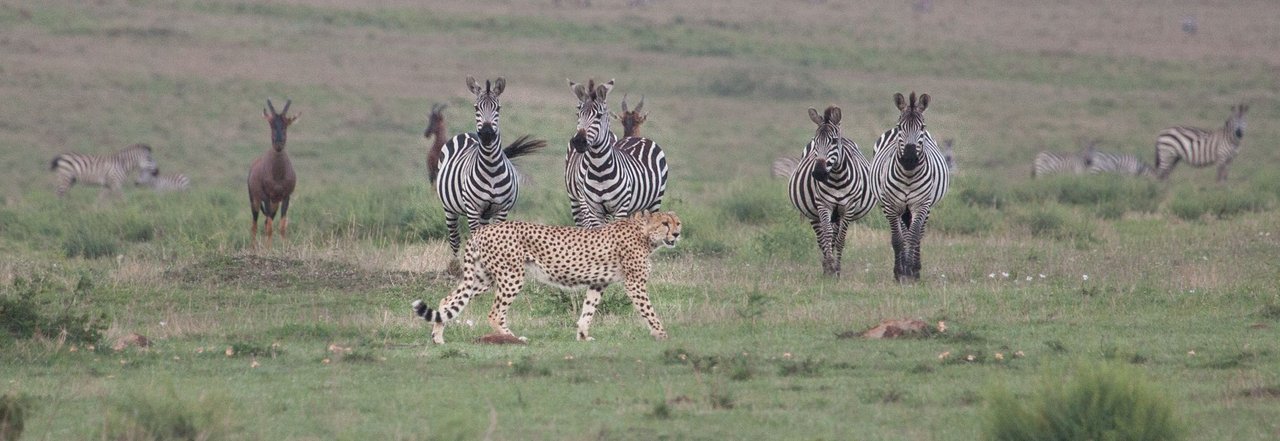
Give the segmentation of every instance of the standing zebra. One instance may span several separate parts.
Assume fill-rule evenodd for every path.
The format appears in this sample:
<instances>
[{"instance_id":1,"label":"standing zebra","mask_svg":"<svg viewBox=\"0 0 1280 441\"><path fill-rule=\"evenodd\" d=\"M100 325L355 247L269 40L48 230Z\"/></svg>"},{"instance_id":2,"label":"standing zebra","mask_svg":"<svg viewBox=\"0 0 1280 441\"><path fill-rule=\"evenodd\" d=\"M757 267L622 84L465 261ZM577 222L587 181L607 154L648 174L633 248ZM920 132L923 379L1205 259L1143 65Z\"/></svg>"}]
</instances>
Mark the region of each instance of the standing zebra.
<instances>
[{"instance_id":1,"label":"standing zebra","mask_svg":"<svg viewBox=\"0 0 1280 441\"><path fill-rule=\"evenodd\" d=\"M614 84L613 80L597 86L592 79L586 84L577 84L570 80L568 84L579 100L577 132L570 140L566 160L565 180L575 224L586 227L600 226L612 218L624 218L641 211L657 212L665 192L668 170L665 154L658 144L648 138L632 137L619 139L610 131L606 97Z\"/></svg>"},{"instance_id":2,"label":"standing zebra","mask_svg":"<svg viewBox=\"0 0 1280 441\"><path fill-rule=\"evenodd\" d=\"M1216 164L1218 168L1217 182L1227 181L1228 167L1239 151L1246 124L1245 114L1250 106L1243 104L1231 107L1232 113L1221 129L1217 131L1181 126L1170 127L1157 134L1155 163L1156 175L1164 181L1178 162L1185 159L1193 167L1203 167Z\"/></svg>"},{"instance_id":3,"label":"standing zebra","mask_svg":"<svg viewBox=\"0 0 1280 441\"><path fill-rule=\"evenodd\" d=\"M1147 164L1137 157L1133 155L1104 152L1091 149L1087 161L1089 174L1108 173L1135 176L1148 176L1152 174L1152 170Z\"/></svg>"},{"instance_id":4,"label":"standing zebra","mask_svg":"<svg viewBox=\"0 0 1280 441\"><path fill-rule=\"evenodd\" d=\"M897 125L883 134L876 142L872 169L876 176L875 180L883 209L891 228L891 242L895 255L894 274L896 280L904 282L918 280L921 267L920 244L925 232L925 227L931 207L942 199L948 188L950 177L944 157L926 128L923 116L931 98L927 93L917 96L912 91L909 101L900 93L895 93L894 100L901 113Z\"/></svg>"},{"instance_id":5,"label":"standing zebra","mask_svg":"<svg viewBox=\"0 0 1280 441\"><path fill-rule=\"evenodd\" d=\"M150 173L144 172L140 173L139 177L134 184L140 186L149 187L159 192L172 191L184 191L188 189L190 185L190 179L184 174L160 174L159 170L156 169Z\"/></svg>"},{"instance_id":6,"label":"standing zebra","mask_svg":"<svg viewBox=\"0 0 1280 441\"><path fill-rule=\"evenodd\" d=\"M804 156L792 170L788 191L792 203L810 222L816 236L819 248L822 253L824 275L839 277L842 253L849 224L865 216L880 201L872 182L870 164L853 141L843 137L840 127L841 109L830 105L821 116L814 107L809 109L809 116L818 126L813 136L804 149Z\"/></svg>"},{"instance_id":7,"label":"standing zebra","mask_svg":"<svg viewBox=\"0 0 1280 441\"><path fill-rule=\"evenodd\" d=\"M503 221L516 202L519 186L518 175L510 159L528 154L546 146L543 140L528 141L528 137L523 137L504 150L501 146L501 134L499 128L500 95L505 90L505 79L501 77L492 82L487 79L482 87L472 76L466 78L467 87L475 96L476 132L459 134L444 144L440 155L438 172L433 183L443 206L452 254L449 271L454 272L459 269L457 257L460 242L459 217L465 216L468 229L473 231L483 225Z\"/></svg>"},{"instance_id":8,"label":"standing zebra","mask_svg":"<svg viewBox=\"0 0 1280 441\"><path fill-rule=\"evenodd\" d=\"M99 185L105 187L98 197L100 201L108 192L119 193L129 174L138 169L143 174L152 173L157 167L152 157L152 148L145 144L134 144L113 154L104 156L75 153L63 153L56 156L51 161L50 170L57 173L58 184L56 188L56 196L63 197L76 182Z\"/></svg>"}]
</instances>

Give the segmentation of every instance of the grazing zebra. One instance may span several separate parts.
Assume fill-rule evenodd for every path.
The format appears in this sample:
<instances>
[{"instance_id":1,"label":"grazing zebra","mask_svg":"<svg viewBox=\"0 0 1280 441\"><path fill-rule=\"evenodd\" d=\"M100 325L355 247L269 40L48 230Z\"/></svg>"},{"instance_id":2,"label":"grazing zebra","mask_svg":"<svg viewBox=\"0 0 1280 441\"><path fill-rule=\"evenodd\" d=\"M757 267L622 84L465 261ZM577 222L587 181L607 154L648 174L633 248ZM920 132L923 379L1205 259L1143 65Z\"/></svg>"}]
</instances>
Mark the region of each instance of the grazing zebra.
<instances>
[{"instance_id":1,"label":"grazing zebra","mask_svg":"<svg viewBox=\"0 0 1280 441\"><path fill-rule=\"evenodd\" d=\"M152 148L145 144L134 144L113 154L104 156L75 153L63 153L56 156L51 161L50 170L57 173L58 184L56 188L56 196L63 197L70 188L78 182L103 186L104 190L99 194L99 200L109 192L119 193L129 174L138 169L143 174L150 173L158 167L152 157Z\"/></svg>"},{"instance_id":2,"label":"grazing zebra","mask_svg":"<svg viewBox=\"0 0 1280 441\"><path fill-rule=\"evenodd\" d=\"M190 185L190 179L184 174L160 174L159 169L156 169L150 173L144 172L140 173L139 177L134 184L140 186L149 187L157 191L163 192L168 191L184 191L188 189Z\"/></svg>"},{"instance_id":3,"label":"grazing zebra","mask_svg":"<svg viewBox=\"0 0 1280 441\"><path fill-rule=\"evenodd\" d=\"M470 75L466 79L467 88L475 95L475 114L477 131L457 135L444 144L440 156L438 173L434 185L444 209L452 255L449 270L452 274L460 268L457 257L460 242L459 217L465 217L469 231L473 231L483 225L504 221L517 200L519 186L518 176L510 159L529 154L545 146L545 141L537 140L529 141L527 135L503 150L501 144L501 135L499 127L500 96L505 88L505 79L501 77L492 82L488 80L482 86Z\"/></svg>"},{"instance_id":4,"label":"grazing zebra","mask_svg":"<svg viewBox=\"0 0 1280 441\"><path fill-rule=\"evenodd\" d=\"M895 104L901 113L897 125L883 134L876 142L872 168L884 212L890 224L891 240L895 255L894 275L896 280L904 282L918 280L921 267L920 246L931 207L942 199L948 188L950 177L944 157L926 128L923 115L930 102L929 94L916 95L912 91L909 101L899 92L894 95Z\"/></svg>"},{"instance_id":5,"label":"grazing zebra","mask_svg":"<svg viewBox=\"0 0 1280 441\"><path fill-rule=\"evenodd\" d=\"M1152 174L1152 170L1147 164L1137 157L1133 155L1111 153L1098 151L1091 149L1087 160L1088 166L1088 170L1089 174L1109 173L1134 176L1148 176Z\"/></svg>"},{"instance_id":6,"label":"grazing zebra","mask_svg":"<svg viewBox=\"0 0 1280 441\"><path fill-rule=\"evenodd\" d=\"M568 84L579 100L577 132L570 140L566 160L565 180L575 224L586 227L600 226L612 218L623 218L642 211L657 212L661 207L661 202L665 192L668 170L665 154L658 144L647 138L633 137L618 139L610 130L606 99L614 84L613 80L597 86L592 79L586 84L577 84L570 80Z\"/></svg>"},{"instance_id":7,"label":"grazing zebra","mask_svg":"<svg viewBox=\"0 0 1280 441\"><path fill-rule=\"evenodd\" d=\"M627 95L624 94L621 105L623 111L621 115L617 114L613 114L614 118L619 120L623 127L624 131L624 137L640 137L640 127L647 119L648 112L640 113L644 103L644 97L642 96L640 101L633 110L628 110L627 99Z\"/></svg>"},{"instance_id":8,"label":"grazing zebra","mask_svg":"<svg viewBox=\"0 0 1280 441\"><path fill-rule=\"evenodd\" d=\"M1083 174L1090 169L1092 158L1096 150L1097 141L1092 141L1079 152L1057 152L1041 151L1035 157L1030 177L1035 178L1053 174Z\"/></svg>"},{"instance_id":9,"label":"grazing zebra","mask_svg":"<svg viewBox=\"0 0 1280 441\"><path fill-rule=\"evenodd\" d=\"M1203 167L1216 164L1218 168L1217 182L1227 181L1228 167L1239 151L1246 124L1245 114L1250 106L1242 104L1237 106L1232 106L1232 114L1226 121L1222 129L1214 131L1182 126L1169 127L1157 134L1155 163L1156 175L1162 180L1166 179L1174 167L1181 159L1195 167Z\"/></svg>"},{"instance_id":10,"label":"grazing zebra","mask_svg":"<svg viewBox=\"0 0 1280 441\"><path fill-rule=\"evenodd\" d=\"M791 173L788 191L792 203L810 222L816 236L819 248L822 253L824 275L839 276L842 253L849 224L865 216L880 201L872 182L870 164L853 141L843 137L840 127L841 109L830 105L821 116L815 108L809 108L809 116L818 126L811 140L806 144L803 157Z\"/></svg>"}]
</instances>

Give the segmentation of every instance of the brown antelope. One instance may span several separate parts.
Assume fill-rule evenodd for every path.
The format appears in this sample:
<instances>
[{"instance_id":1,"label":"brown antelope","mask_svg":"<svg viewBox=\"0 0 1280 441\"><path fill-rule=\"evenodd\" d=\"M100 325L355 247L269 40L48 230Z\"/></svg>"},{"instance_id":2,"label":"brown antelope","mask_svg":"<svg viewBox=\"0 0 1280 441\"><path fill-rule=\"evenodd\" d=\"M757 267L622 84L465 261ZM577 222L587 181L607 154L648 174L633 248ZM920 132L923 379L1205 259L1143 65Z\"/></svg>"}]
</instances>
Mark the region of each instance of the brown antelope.
<instances>
[{"instance_id":1,"label":"brown antelope","mask_svg":"<svg viewBox=\"0 0 1280 441\"><path fill-rule=\"evenodd\" d=\"M644 104L644 96L632 111L628 109L625 93L621 102L622 114L613 114L614 118L619 120L624 128L624 137L641 137L639 128L647 119L647 112L642 114L641 110Z\"/></svg>"},{"instance_id":2,"label":"brown antelope","mask_svg":"<svg viewBox=\"0 0 1280 441\"><path fill-rule=\"evenodd\" d=\"M287 128L298 119L297 113L292 117L286 116L292 100L287 101L282 112L277 113L268 98L268 107L262 111L271 129L271 148L252 162L248 178L248 186L253 222L251 232L252 245L256 248L257 224L258 216L260 212L266 216L265 227L267 238L267 247L271 247L272 223L278 208L280 213L280 234L283 240L287 238L287 214L290 198L296 183L296 176L285 149Z\"/></svg>"},{"instance_id":3,"label":"brown antelope","mask_svg":"<svg viewBox=\"0 0 1280 441\"><path fill-rule=\"evenodd\" d=\"M423 134L424 138L430 138L434 136L431 147L429 148L427 158L427 165L429 176L429 181L434 185L439 169L439 163L442 157L442 148L447 139L443 114L446 104L433 104L428 120L428 125Z\"/></svg>"}]
</instances>

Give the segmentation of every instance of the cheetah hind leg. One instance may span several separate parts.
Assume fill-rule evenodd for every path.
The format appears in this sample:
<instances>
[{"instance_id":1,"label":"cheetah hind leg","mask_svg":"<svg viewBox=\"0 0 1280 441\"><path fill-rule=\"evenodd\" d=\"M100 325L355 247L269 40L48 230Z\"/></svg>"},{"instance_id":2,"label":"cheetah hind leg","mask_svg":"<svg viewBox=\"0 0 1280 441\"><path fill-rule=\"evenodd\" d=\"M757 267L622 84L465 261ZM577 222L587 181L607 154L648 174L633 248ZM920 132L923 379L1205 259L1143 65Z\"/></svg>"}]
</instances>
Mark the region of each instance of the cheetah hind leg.
<instances>
[{"instance_id":1,"label":"cheetah hind leg","mask_svg":"<svg viewBox=\"0 0 1280 441\"><path fill-rule=\"evenodd\" d=\"M577 322L578 331L577 340L582 341L594 341L593 337L589 336L589 328L595 314L598 303L602 300L602 291L606 288L602 286L591 286L587 290L580 316Z\"/></svg>"}]
</instances>

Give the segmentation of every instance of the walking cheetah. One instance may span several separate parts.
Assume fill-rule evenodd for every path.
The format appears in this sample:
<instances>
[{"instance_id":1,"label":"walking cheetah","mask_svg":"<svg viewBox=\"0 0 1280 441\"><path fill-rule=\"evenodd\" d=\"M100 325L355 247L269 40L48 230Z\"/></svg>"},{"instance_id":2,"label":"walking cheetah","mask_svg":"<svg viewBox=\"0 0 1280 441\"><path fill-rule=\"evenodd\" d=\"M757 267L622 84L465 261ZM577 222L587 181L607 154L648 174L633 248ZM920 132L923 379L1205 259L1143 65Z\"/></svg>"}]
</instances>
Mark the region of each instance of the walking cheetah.
<instances>
[{"instance_id":1,"label":"walking cheetah","mask_svg":"<svg viewBox=\"0 0 1280 441\"><path fill-rule=\"evenodd\" d=\"M638 213L632 217L594 228L554 226L517 222L494 224L478 228L465 247L462 280L455 290L441 301L437 310L430 309L421 299L411 302L415 314L432 323L432 341L442 345L444 324L459 315L472 297L487 290L496 283L495 301L488 317L489 323L498 334L514 335L507 325L506 312L523 286L526 272L542 282L565 289L588 288L577 325L577 339L583 341L593 340L588 331L603 290L614 282L624 281L628 297L639 314L646 320L652 336L662 341L668 337L650 303L646 285L652 268L650 257L659 247L673 247L680 238L681 222L674 212Z\"/></svg>"}]
</instances>

